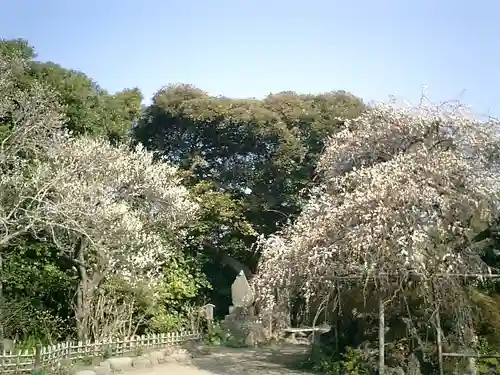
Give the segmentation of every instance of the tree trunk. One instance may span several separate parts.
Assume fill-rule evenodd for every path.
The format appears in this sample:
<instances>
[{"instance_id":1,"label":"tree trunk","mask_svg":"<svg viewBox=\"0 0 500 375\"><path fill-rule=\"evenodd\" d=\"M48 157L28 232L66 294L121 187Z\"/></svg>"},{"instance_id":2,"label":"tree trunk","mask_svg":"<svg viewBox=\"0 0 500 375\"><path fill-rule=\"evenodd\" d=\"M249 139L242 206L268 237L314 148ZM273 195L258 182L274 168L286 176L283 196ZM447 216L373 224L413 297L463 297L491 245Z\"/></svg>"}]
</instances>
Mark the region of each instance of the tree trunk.
<instances>
[{"instance_id":1,"label":"tree trunk","mask_svg":"<svg viewBox=\"0 0 500 375\"><path fill-rule=\"evenodd\" d=\"M440 321L439 304L436 308L436 314L435 318L436 324L436 340L438 357L439 375L444 375L443 353L442 348L442 333Z\"/></svg>"},{"instance_id":2,"label":"tree trunk","mask_svg":"<svg viewBox=\"0 0 500 375\"><path fill-rule=\"evenodd\" d=\"M79 283L76 300L76 307L75 311L77 330L77 334L78 340L84 341L87 337L88 329L88 325L87 321L88 317L88 307L89 281L87 271L85 265L85 239L80 239L77 246L76 253L76 262L80 280Z\"/></svg>"},{"instance_id":3,"label":"tree trunk","mask_svg":"<svg viewBox=\"0 0 500 375\"><path fill-rule=\"evenodd\" d=\"M3 279L0 278L0 342L3 342L5 333L4 330L4 313L3 308L4 304L3 297ZM3 275L3 250L4 249L0 248L0 275Z\"/></svg>"},{"instance_id":4,"label":"tree trunk","mask_svg":"<svg viewBox=\"0 0 500 375\"><path fill-rule=\"evenodd\" d=\"M384 302L381 296L379 299L379 370L378 375L384 375L385 371L385 309Z\"/></svg>"}]
</instances>

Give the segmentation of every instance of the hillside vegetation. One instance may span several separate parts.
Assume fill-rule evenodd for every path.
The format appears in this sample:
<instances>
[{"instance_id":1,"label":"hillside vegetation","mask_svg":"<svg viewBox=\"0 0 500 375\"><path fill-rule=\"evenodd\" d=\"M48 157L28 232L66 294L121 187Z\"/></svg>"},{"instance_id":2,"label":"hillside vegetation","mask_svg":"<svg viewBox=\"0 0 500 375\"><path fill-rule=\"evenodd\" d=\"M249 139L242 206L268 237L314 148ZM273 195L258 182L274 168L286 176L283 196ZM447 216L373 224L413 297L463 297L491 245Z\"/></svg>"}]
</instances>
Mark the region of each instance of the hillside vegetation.
<instances>
[{"instance_id":1,"label":"hillside vegetation","mask_svg":"<svg viewBox=\"0 0 500 375\"><path fill-rule=\"evenodd\" d=\"M55 343L70 338L87 339L169 331L199 324L199 306L212 301L219 319L228 313L232 280L242 269L257 289L259 313L283 317L281 324L306 325L322 321L336 327L337 336L330 338L327 364L358 356L360 348L376 344L378 298L387 299L388 359L396 363L416 352L431 374L436 368L436 353L427 329L438 304L450 351L470 344L462 333L465 326L475 334L479 350L500 350L500 307L497 283L450 277L446 274L496 272L498 264L499 144L497 120L480 123L457 106L403 109L391 105L371 106L344 90L320 94L276 93L259 100L214 97L189 84L173 84L161 88L146 107L138 87L110 93L84 74L51 62L37 62L34 48L22 40L0 40L0 337L16 338L21 346ZM374 274L397 273L397 279L363 284ZM359 276L360 282L338 284L340 277ZM314 359L316 369L328 370L323 357Z\"/></svg>"}]
</instances>

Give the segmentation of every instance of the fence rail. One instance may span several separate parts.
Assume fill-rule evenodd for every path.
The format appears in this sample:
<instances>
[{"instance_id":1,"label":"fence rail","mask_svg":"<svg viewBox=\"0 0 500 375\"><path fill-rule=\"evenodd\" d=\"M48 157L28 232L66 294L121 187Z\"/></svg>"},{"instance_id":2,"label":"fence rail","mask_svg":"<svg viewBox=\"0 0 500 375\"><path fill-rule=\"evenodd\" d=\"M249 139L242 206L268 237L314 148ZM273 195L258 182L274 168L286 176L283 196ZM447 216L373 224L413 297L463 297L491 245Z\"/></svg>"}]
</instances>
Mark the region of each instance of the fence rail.
<instances>
[{"instance_id":1,"label":"fence rail","mask_svg":"<svg viewBox=\"0 0 500 375\"><path fill-rule=\"evenodd\" d=\"M138 350L145 349L160 349L184 343L189 341L201 339L202 334L198 332L188 332L182 331L172 333L135 336L129 338L104 340L93 342L69 341L50 346L44 347L37 345L35 348L23 350L16 350L13 352L0 351L0 374L31 373L34 369L45 368L55 368L60 362L65 360L74 361L84 360L97 357L108 356L134 355Z\"/></svg>"}]
</instances>

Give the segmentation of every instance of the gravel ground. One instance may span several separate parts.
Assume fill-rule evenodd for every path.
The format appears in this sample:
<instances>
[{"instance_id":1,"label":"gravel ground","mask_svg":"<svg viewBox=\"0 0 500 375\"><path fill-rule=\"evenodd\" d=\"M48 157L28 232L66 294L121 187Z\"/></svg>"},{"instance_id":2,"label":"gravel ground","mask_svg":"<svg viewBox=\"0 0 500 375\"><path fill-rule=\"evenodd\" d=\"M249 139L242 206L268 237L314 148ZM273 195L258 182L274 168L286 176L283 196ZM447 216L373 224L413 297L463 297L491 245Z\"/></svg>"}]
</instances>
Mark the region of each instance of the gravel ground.
<instances>
[{"instance_id":1,"label":"gravel ground","mask_svg":"<svg viewBox=\"0 0 500 375\"><path fill-rule=\"evenodd\" d=\"M306 348L298 346L289 346L291 347L268 348L270 347L253 349L211 348L201 353L196 354L189 364L170 363L159 365L147 370L142 370L132 371L136 375L165 375L169 374L176 375L299 375L308 373L292 369L292 363L296 361L306 354Z\"/></svg>"}]
</instances>

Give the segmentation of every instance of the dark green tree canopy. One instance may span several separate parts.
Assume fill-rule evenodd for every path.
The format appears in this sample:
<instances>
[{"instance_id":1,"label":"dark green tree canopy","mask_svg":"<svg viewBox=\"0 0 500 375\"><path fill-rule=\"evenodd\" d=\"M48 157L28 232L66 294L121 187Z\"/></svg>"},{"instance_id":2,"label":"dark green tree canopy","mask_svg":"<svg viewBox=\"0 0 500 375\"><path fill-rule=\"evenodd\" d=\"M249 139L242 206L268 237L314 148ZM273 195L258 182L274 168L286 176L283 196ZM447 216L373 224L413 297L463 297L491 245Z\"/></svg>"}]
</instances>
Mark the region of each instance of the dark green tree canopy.
<instances>
[{"instance_id":1,"label":"dark green tree canopy","mask_svg":"<svg viewBox=\"0 0 500 375\"><path fill-rule=\"evenodd\" d=\"M191 85L171 85L162 89L154 96L152 105L147 108L143 118L134 130L135 139L187 171L192 184L201 181L210 181L221 191L230 193L233 198L240 199L246 208L246 216L254 224L257 231L267 233L274 231L277 225L300 210L300 191L310 183L318 155L326 138L337 130L340 117L355 117L365 108L362 101L345 92L335 92L319 95L303 95L287 92L271 95L262 100L234 100L221 97L212 97Z\"/></svg>"},{"instance_id":2,"label":"dark green tree canopy","mask_svg":"<svg viewBox=\"0 0 500 375\"><path fill-rule=\"evenodd\" d=\"M104 137L114 141L119 141L127 139L129 131L142 112L142 95L139 89L135 88L123 90L115 94L110 94L84 73L62 67L56 63L35 61L36 55L34 48L26 41L20 40L0 40L0 51L8 56L15 54L27 63L26 69L21 72L18 77L18 84L28 88L32 81L37 81L51 88L58 94L60 103L65 107L67 119L66 128L76 134L83 134Z\"/></svg>"},{"instance_id":3,"label":"dark green tree canopy","mask_svg":"<svg viewBox=\"0 0 500 375\"><path fill-rule=\"evenodd\" d=\"M303 95L287 92L270 95L262 100L214 97L191 85L180 84L166 86L155 94L151 105L145 109L144 115L133 130L134 139L157 153L158 159L168 159L184 171L185 180L201 203L202 215L198 225L192 229L187 247L202 263L214 290L210 297L219 307L229 303L230 286L236 273L242 270L250 275L255 269L260 254L251 248L259 233L271 234L300 212L304 190L311 186L317 161L326 139L337 131L340 124L339 117L353 118L365 109L361 100L343 91L314 95Z\"/></svg>"}]
</instances>

